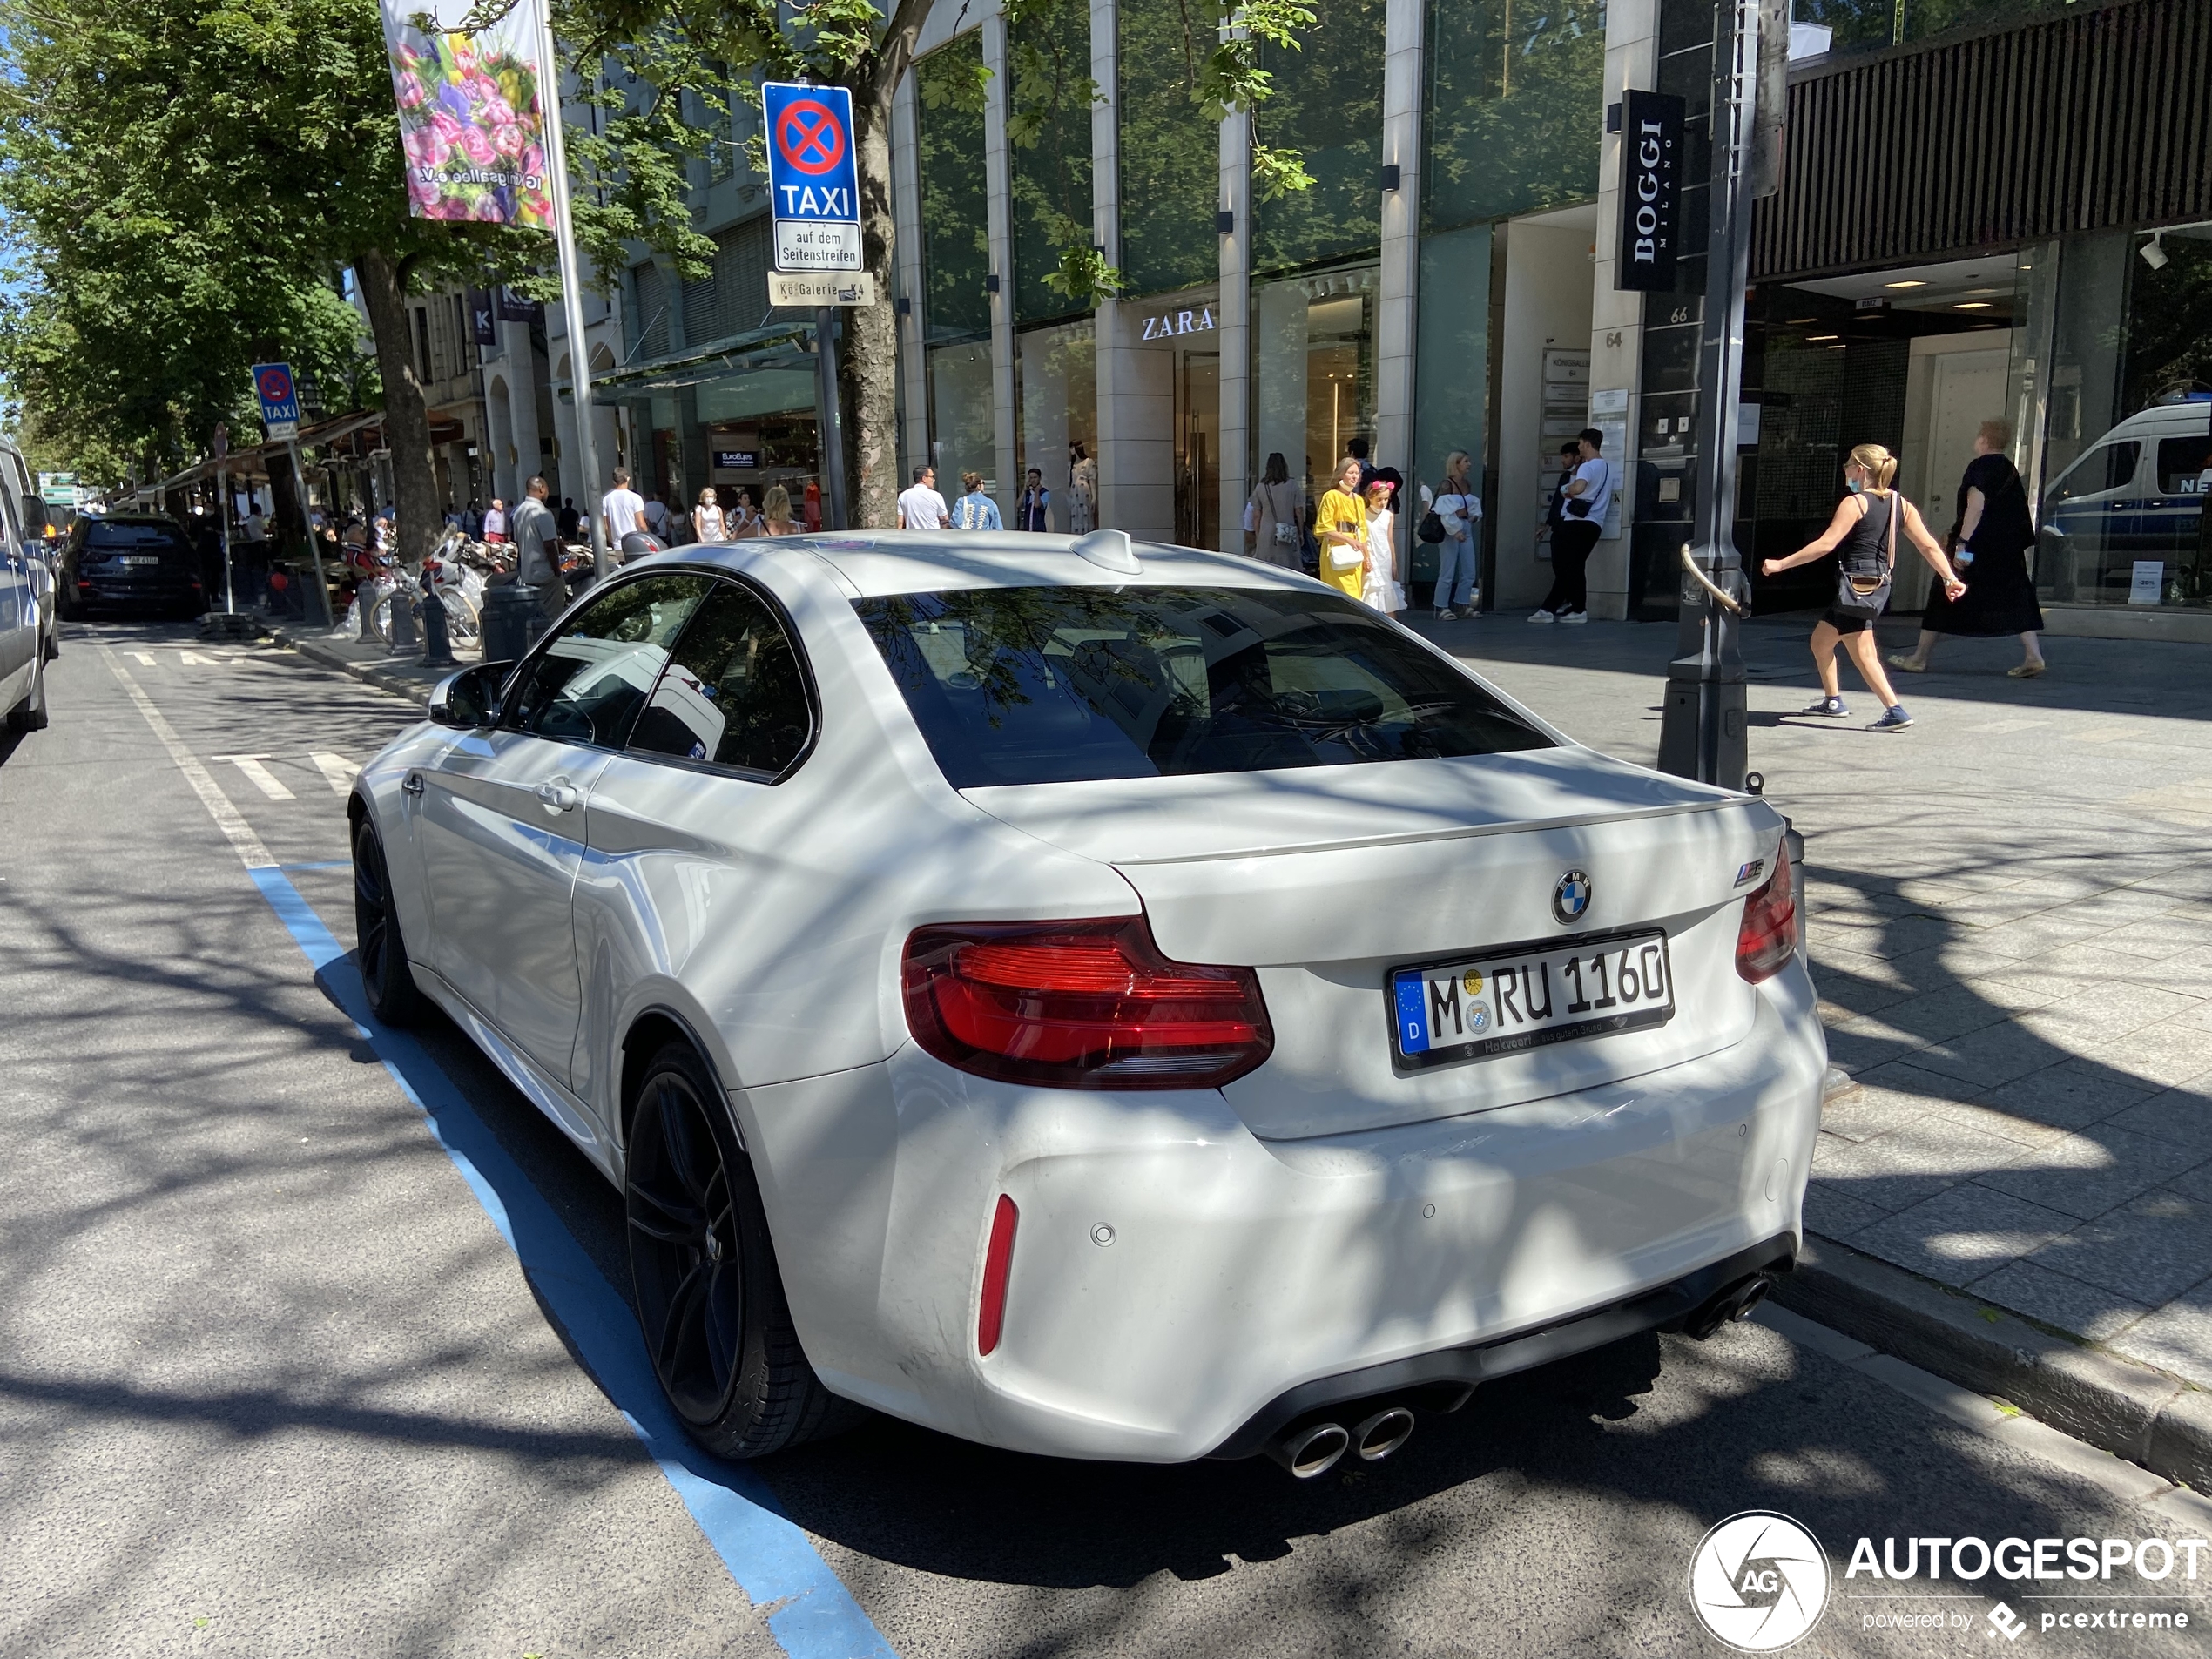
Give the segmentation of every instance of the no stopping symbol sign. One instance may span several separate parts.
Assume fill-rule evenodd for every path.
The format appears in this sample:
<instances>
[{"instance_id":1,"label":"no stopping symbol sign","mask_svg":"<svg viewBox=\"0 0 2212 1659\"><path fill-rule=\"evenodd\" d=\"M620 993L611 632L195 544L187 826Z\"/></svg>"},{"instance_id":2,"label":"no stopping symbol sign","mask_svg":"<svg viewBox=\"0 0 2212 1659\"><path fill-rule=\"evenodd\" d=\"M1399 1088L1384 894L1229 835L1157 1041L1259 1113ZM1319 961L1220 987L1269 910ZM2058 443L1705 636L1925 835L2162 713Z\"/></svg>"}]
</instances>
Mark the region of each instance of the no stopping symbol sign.
<instances>
[{"instance_id":1,"label":"no stopping symbol sign","mask_svg":"<svg viewBox=\"0 0 2212 1659\"><path fill-rule=\"evenodd\" d=\"M763 88L763 112L768 132L769 182L774 231L774 269L785 273L859 272L862 262L851 95L846 88L771 82Z\"/></svg>"}]
</instances>

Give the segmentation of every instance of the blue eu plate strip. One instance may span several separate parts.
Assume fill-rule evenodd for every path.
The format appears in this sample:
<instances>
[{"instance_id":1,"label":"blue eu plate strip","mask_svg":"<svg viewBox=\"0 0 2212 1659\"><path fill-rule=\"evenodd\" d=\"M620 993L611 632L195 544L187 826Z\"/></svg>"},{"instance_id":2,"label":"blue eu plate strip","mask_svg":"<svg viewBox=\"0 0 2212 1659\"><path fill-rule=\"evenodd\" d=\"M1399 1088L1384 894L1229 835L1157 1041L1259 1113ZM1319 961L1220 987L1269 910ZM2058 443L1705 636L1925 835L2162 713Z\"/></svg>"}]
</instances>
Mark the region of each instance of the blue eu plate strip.
<instances>
[{"instance_id":1,"label":"blue eu plate strip","mask_svg":"<svg viewBox=\"0 0 2212 1659\"><path fill-rule=\"evenodd\" d=\"M1409 1055L1426 1051L1430 1046L1426 1018L1425 981L1417 974L1399 977L1394 985L1399 1042L1401 1051Z\"/></svg>"},{"instance_id":2,"label":"blue eu plate strip","mask_svg":"<svg viewBox=\"0 0 2212 1659\"><path fill-rule=\"evenodd\" d=\"M248 872L308 960L321 987L360 1029L402 1092L424 1114L432 1131L612 1403L646 1448L753 1606L767 1608L770 1632L791 1659L897 1659L893 1649L800 1528L788 1518L754 1471L711 1460L688 1439L667 1404L647 1359L632 1312L455 1087L415 1038L372 1022L355 964L282 871L264 867Z\"/></svg>"}]
</instances>

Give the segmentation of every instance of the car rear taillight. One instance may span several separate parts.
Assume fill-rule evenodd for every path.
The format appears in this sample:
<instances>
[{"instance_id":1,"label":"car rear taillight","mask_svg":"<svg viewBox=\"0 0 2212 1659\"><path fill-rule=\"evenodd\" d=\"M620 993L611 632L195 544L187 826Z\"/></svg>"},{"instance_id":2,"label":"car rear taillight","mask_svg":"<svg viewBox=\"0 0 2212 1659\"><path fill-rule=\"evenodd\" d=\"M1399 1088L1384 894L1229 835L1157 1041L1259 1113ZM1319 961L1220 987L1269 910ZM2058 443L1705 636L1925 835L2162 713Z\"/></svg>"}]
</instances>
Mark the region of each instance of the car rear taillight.
<instances>
[{"instance_id":1,"label":"car rear taillight","mask_svg":"<svg viewBox=\"0 0 2212 1659\"><path fill-rule=\"evenodd\" d=\"M1248 968L1190 965L1164 959L1142 916L1095 921L937 926L918 929L907 941L902 971L908 1026L923 1049L961 1070L1002 1080L1077 1089L1132 1089L1217 1087L1257 1068L1271 1051L1272 1035L1255 973Z\"/></svg>"},{"instance_id":2,"label":"car rear taillight","mask_svg":"<svg viewBox=\"0 0 2212 1659\"><path fill-rule=\"evenodd\" d=\"M1782 970L1797 947L1797 924L1787 842L1778 845L1773 870L1767 881L1747 898L1735 954L1739 974L1748 981L1757 984Z\"/></svg>"},{"instance_id":3,"label":"car rear taillight","mask_svg":"<svg viewBox=\"0 0 2212 1659\"><path fill-rule=\"evenodd\" d=\"M977 1337L979 1355L988 1356L997 1348L1001 1333L1011 1256L1018 1220L1018 1208L1009 1196L1002 1194L998 1197L987 1249L979 1306Z\"/></svg>"}]
</instances>

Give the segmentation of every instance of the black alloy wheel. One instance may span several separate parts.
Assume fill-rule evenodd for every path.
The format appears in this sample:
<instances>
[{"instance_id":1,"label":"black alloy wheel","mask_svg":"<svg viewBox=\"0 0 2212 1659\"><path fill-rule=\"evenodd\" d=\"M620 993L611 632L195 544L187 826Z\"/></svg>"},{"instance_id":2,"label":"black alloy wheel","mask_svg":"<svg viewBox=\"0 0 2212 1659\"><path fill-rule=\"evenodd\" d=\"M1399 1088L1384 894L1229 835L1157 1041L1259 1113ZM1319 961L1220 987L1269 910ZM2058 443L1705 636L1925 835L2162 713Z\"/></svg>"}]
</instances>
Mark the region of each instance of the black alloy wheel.
<instances>
[{"instance_id":1,"label":"black alloy wheel","mask_svg":"<svg viewBox=\"0 0 2212 1659\"><path fill-rule=\"evenodd\" d=\"M354 843L354 904L357 943L356 960L370 1011L380 1022L395 1028L411 1024L421 1010L421 998L409 967L381 839L373 825L365 819L356 828Z\"/></svg>"},{"instance_id":2,"label":"black alloy wheel","mask_svg":"<svg viewBox=\"0 0 2212 1659\"><path fill-rule=\"evenodd\" d=\"M793 1329L751 1163L738 1143L723 1092L694 1050L672 1043L658 1052L640 1079L631 1107L624 1199L635 1299L644 1341L664 1391L693 1438L718 1455L740 1459L764 1456L848 1426L865 1413L830 1394L815 1377Z\"/></svg>"}]
</instances>

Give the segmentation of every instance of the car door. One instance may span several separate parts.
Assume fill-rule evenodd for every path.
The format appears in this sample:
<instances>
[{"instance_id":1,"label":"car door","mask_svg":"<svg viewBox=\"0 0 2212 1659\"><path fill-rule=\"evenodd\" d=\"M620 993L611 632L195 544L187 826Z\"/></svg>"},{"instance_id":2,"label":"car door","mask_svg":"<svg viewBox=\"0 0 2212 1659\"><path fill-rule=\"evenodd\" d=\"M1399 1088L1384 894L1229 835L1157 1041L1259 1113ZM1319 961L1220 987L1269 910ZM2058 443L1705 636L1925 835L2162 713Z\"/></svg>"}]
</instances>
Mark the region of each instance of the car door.
<instances>
[{"instance_id":1,"label":"car door","mask_svg":"<svg viewBox=\"0 0 2212 1659\"><path fill-rule=\"evenodd\" d=\"M736 579L718 579L677 644L620 756L612 759L594 784L585 814L589 852L577 890L577 940L589 1004L574 1064L575 1089L586 1099L600 1099L619 1033L611 1028L634 988L653 979L678 985L711 1024L745 1023L753 986L739 962L765 945L777 924L764 914L765 895L792 860L805 858L806 826L791 817L803 809L777 787L812 746L816 704L804 662L780 613L759 591ZM759 1035L803 1055L819 1052L809 1034L784 1022ZM769 947L789 973L805 973L806 948ZM824 999L825 1018L844 1018L843 996L836 990Z\"/></svg>"},{"instance_id":2,"label":"car door","mask_svg":"<svg viewBox=\"0 0 2212 1659\"><path fill-rule=\"evenodd\" d=\"M38 616L35 590L21 528L20 505L0 489L0 711L10 709L28 693L38 643Z\"/></svg>"},{"instance_id":3,"label":"car door","mask_svg":"<svg viewBox=\"0 0 2212 1659\"><path fill-rule=\"evenodd\" d=\"M404 787L419 797L417 841L431 913L430 964L476 1011L547 1075L565 1085L580 1008L570 895L583 849L582 804L659 677L669 646L709 585L709 578L686 571L642 576L609 587L540 644L510 682L500 725L461 735L438 762L407 777Z\"/></svg>"}]
</instances>

